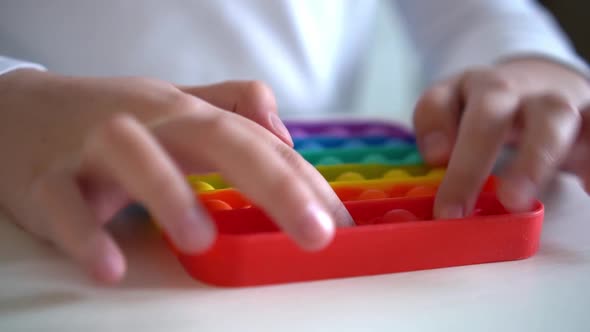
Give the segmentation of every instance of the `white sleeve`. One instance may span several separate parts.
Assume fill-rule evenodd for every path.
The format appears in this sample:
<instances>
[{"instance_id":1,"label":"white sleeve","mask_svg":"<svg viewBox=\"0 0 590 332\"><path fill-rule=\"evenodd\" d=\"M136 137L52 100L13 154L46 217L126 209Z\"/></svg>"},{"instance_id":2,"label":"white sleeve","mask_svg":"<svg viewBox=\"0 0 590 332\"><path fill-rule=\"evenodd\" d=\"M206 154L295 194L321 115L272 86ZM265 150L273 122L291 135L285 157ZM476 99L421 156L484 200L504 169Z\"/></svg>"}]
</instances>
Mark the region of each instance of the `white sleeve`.
<instances>
[{"instance_id":1,"label":"white sleeve","mask_svg":"<svg viewBox=\"0 0 590 332\"><path fill-rule=\"evenodd\" d=\"M31 62L24 61L11 58L3 56L0 56L0 75L2 75L15 70L20 69L27 68L41 70L46 70L45 66Z\"/></svg>"},{"instance_id":2,"label":"white sleeve","mask_svg":"<svg viewBox=\"0 0 590 332\"><path fill-rule=\"evenodd\" d=\"M426 77L430 81L447 77L474 66L489 65L503 59L526 55L543 57L574 69L585 75L590 77L589 65L577 55L569 41L550 14L533 0L398 0L397 3L400 13L407 23L409 32L423 61Z\"/></svg>"}]
</instances>

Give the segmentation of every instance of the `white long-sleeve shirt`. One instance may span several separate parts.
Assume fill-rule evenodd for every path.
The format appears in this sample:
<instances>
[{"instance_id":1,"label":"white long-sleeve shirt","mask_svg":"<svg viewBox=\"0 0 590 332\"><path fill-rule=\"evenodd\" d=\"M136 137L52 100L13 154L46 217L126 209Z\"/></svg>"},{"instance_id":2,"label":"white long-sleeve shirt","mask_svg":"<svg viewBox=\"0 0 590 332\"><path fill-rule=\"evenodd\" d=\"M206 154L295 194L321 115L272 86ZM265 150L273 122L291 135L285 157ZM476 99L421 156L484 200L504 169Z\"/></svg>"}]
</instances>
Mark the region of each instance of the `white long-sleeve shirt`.
<instances>
[{"instance_id":1,"label":"white long-sleeve shirt","mask_svg":"<svg viewBox=\"0 0 590 332\"><path fill-rule=\"evenodd\" d=\"M202 84L231 79L260 79L271 85L282 108L302 111L345 108L354 92L371 35L377 7L376 0L128 0L56 0L48 1L26 0L3 0L0 4L0 55L0 74L22 67L46 68L63 74L103 76L112 75L137 75L155 77L183 84ZM504 58L522 55L543 56L588 74L587 66L576 54L551 17L532 0L400 0L395 2L422 59L428 79L435 79L454 74L474 65L487 65Z\"/></svg>"}]
</instances>

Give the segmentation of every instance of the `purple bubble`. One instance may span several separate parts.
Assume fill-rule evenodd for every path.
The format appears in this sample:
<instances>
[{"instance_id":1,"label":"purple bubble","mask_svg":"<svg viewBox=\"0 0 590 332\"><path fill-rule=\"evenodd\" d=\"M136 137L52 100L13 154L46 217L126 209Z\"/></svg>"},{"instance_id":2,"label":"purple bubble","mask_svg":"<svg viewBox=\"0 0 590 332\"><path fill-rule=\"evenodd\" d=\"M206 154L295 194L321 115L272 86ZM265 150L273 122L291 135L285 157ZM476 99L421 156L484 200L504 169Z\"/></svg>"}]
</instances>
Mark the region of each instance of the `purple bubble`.
<instances>
[{"instance_id":1,"label":"purple bubble","mask_svg":"<svg viewBox=\"0 0 590 332\"><path fill-rule=\"evenodd\" d=\"M292 128L294 129L289 130L290 133L293 138L304 138L309 136L309 134L306 130L299 128Z\"/></svg>"},{"instance_id":2,"label":"purple bubble","mask_svg":"<svg viewBox=\"0 0 590 332\"><path fill-rule=\"evenodd\" d=\"M365 129L362 133L362 134L370 136L387 136L391 134L391 131L386 128L379 126L372 126Z\"/></svg>"},{"instance_id":3,"label":"purple bubble","mask_svg":"<svg viewBox=\"0 0 590 332\"><path fill-rule=\"evenodd\" d=\"M327 128L321 132L322 135L331 136L346 137L351 135L350 131L348 129L341 127L330 127L332 128Z\"/></svg>"}]
</instances>

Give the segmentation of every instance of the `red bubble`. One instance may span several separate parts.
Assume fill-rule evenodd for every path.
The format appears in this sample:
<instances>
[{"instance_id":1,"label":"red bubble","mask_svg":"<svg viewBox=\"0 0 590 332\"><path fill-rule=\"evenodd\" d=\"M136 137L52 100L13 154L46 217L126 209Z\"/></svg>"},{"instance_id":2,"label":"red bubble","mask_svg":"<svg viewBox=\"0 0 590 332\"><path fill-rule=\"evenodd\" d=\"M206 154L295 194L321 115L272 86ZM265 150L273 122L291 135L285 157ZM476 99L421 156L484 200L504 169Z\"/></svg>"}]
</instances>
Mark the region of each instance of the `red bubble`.
<instances>
[{"instance_id":1,"label":"red bubble","mask_svg":"<svg viewBox=\"0 0 590 332\"><path fill-rule=\"evenodd\" d=\"M432 196L436 195L437 190L435 187L431 186L418 186L411 189L406 193L406 197L417 197Z\"/></svg>"},{"instance_id":2,"label":"red bubble","mask_svg":"<svg viewBox=\"0 0 590 332\"><path fill-rule=\"evenodd\" d=\"M402 222L408 222L420 220L414 214L406 210L402 209L393 209L389 211L383 216L375 219L373 223L376 224L399 223Z\"/></svg>"}]
</instances>

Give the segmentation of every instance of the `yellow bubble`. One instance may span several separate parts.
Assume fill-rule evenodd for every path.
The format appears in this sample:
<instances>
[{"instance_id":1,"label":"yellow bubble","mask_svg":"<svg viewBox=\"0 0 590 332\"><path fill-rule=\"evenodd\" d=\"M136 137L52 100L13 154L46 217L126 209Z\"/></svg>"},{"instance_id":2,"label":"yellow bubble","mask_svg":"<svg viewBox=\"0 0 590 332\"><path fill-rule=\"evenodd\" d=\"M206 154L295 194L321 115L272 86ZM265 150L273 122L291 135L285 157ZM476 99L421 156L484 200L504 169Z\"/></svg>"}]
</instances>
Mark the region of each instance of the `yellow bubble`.
<instances>
[{"instance_id":1,"label":"yellow bubble","mask_svg":"<svg viewBox=\"0 0 590 332\"><path fill-rule=\"evenodd\" d=\"M383 178L390 179L394 179L405 178L409 177L409 175L406 171L399 169L394 169L387 171L383 176Z\"/></svg>"},{"instance_id":2,"label":"yellow bubble","mask_svg":"<svg viewBox=\"0 0 590 332\"><path fill-rule=\"evenodd\" d=\"M212 185L206 182L200 181L191 181L191 183L190 183L193 190L200 192L210 191L215 189Z\"/></svg>"},{"instance_id":3,"label":"yellow bubble","mask_svg":"<svg viewBox=\"0 0 590 332\"><path fill-rule=\"evenodd\" d=\"M361 181L366 179L360 174L356 172L345 172L341 174L336 178L336 181Z\"/></svg>"},{"instance_id":4,"label":"yellow bubble","mask_svg":"<svg viewBox=\"0 0 590 332\"><path fill-rule=\"evenodd\" d=\"M443 177L445 173L445 169L441 168L437 168L430 170L427 175L430 177Z\"/></svg>"}]
</instances>

